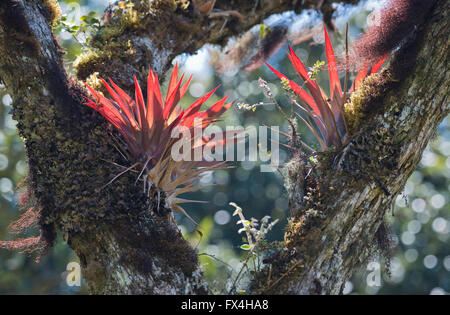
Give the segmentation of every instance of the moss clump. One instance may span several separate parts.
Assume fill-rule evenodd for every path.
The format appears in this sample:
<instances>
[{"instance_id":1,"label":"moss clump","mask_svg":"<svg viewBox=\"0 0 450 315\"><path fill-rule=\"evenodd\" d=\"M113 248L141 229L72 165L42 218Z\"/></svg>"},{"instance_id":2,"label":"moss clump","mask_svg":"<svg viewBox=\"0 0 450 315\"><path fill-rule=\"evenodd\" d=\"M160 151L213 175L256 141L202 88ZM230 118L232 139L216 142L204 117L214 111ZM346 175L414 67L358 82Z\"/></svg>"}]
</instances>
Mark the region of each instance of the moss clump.
<instances>
[{"instance_id":1,"label":"moss clump","mask_svg":"<svg viewBox=\"0 0 450 315\"><path fill-rule=\"evenodd\" d=\"M119 37L125 33L130 31L134 31L144 27L142 23L143 18L135 8L126 8L124 9L120 9L115 12L113 18L105 25L91 38L91 49L83 53L75 60L74 65L77 76L82 79L87 77L92 73L92 69L99 69L99 66L103 65L112 59L117 59L125 60L129 57L133 58L133 49L131 49L131 42L128 40L119 40Z\"/></svg>"},{"instance_id":2,"label":"moss clump","mask_svg":"<svg viewBox=\"0 0 450 315\"><path fill-rule=\"evenodd\" d=\"M61 16L62 12L57 0L44 0L42 1L45 8L49 11L50 15L50 20L52 23L56 22L59 18Z\"/></svg>"},{"instance_id":3,"label":"moss clump","mask_svg":"<svg viewBox=\"0 0 450 315\"><path fill-rule=\"evenodd\" d=\"M86 84L97 91L97 92L102 93L103 85L102 81L100 80L99 73L97 72L95 72L86 78Z\"/></svg>"},{"instance_id":4,"label":"moss clump","mask_svg":"<svg viewBox=\"0 0 450 315\"><path fill-rule=\"evenodd\" d=\"M345 116L349 127L352 132L356 130L357 130L364 115L360 108L356 106L353 102L352 102L344 104L344 108Z\"/></svg>"},{"instance_id":5,"label":"moss clump","mask_svg":"<svg viewBox=\"0 0 450 315\"><path fill-rule=\"evenodd\" d=\"M79 78L86 78L91 73L91 69L95 69L97 65L105 62L108 58L113 56L108 51L101 51L97 49L90 49L83 53L74 61L73 65Z\"/></svg>"},{"instance_id":6,"label":"moss clump","mask_svg":"<svg viewBox=\"0 0 450 315\"><path fill-rule=\"evenodd\" d=\"M125 60L128 58L133 58L135 51L132 49L130 41L123 42L119 41L103 45L102 44L100 49L96 47L92 48L78 56L73 65L76 71L77 76L81 79L85 79L91 75L93 69L99 69L103 66L110 63L110 60L118 59L116 57L120 60Z\"/></svg>"},{"instance_id":7,"label":"moss clump","mask_svg":"<svg viewBox=\"0 0 450 315\"><path fill-rule=\"evenodd\" d=\"M377 73L371 75L366 78L350 96L351 102L344 105L344 113L348 124L351 131L356 131L359 127L362 120L367 114L368 110L366 102L369 97L377 93L376 85L377 85L379 81L379 74Z\"/></svg>"},{"instance_id":8,"label":"moss clump","mask_svg":"<svg viewBox=\"0 0 450 315\"><path fill-rule=\"evenodd\" d=\"M293 236L300 235L304 226L305 221L305 217L300 217L300 218L296 220L291 222L292 223L287 226L287 229L284 238L284 242L286 246L288 248L291 244L295 244L296 238Z\"/></svg>"},{"instance_id":9,"label":"moss clump","mask_svg":"<svg viewBox=\"0 0 450 315\"><path fill-rule=\"evenodd\" d=\"M176 10L179 4L183 7L187 7L189 5L189 1L183 0L157 0L152 2L150 6L150 7L153 12L164 11L172 12Z\"/></svg>"},{"instance_id":10,"label":"moss clump","mask_svg":"<svg viewBox=\"0 0 450 315\"><path fill-rule=\"evenodd\" d=\"M98 35L93 38L98 39L105 42L113 39L128 30L139 30L141 23L141 18L137 10L131 8L127 8L120 11L117 15L117 19L115 19L101 30L101 31Z\"/></svg>"},{"instance_id":11,"label":"moss clump","mask_svg":"<svg viewBox=\"0 0 450 315\"><path fill-rule=\"evenodd\" d=\"M82 67L83 64L87 63L91 60L100 58L101 53L95 50L91 49L90 49L79 56L74 62L74 67L77 68Z\"/></svg>"}]
</instances>

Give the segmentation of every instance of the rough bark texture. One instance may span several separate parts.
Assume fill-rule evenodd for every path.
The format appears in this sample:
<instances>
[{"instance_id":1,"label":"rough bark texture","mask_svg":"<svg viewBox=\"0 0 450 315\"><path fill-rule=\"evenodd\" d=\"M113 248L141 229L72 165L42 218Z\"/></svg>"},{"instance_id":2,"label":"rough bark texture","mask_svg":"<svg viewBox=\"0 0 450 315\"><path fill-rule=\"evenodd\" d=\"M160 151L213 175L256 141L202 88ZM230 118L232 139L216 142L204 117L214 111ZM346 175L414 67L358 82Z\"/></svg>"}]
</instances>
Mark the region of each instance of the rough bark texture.
<instances>
[{"instance_id":1,"label":"rough bark texture","mask_svg":"<svg viewBox=\"0 0 450 315\"><path fill-rule=\"evenodd\" d=\"M65 73L61 60L62 52L52 34L50 24L51 14L40 0L8 0L0 2L0 77L13 97L14 114L20 134L24 138L30 167L31 187L41 206L40 224L43 238L51 243L58 230L80 258L84 275L92 293L201 294L208 292L198 268L196 253L182 237L170 214L161 217L152 212L153 204L135 184L133 174L125 175L104 189L99 189L120 170L103 159L107 159L123 165L125 161L108 141L110 128L98 114L82 105L83 89ZM346 280L356 266L367 258L384 216L418 162L423 151L439 123L449 113L447 61L449 23L448 19L449 7L447 1L440 0L426 17L407 47L397 52L396 61L372 84L377 97L368 98L365 103L371 108L362 126L348 145L336 155L324 158L324 168L315 171L308 180L303 181L304 167L300 158L291 162L292 177L290 184L297 188L290 204L296 219L286 232L286 248L270 261L272 265L271 282L267 282L267 270L256 276L253 292L288 293L340 293ZM91 43L91 51L80 57L76 65L78 78L95 82L94 72L110 77L124 87L132 88L132 74L142 77L149 65L162 76L174 57L183 52L192 53L206 43L224 44L228 37L247 30L272 13L308 8L322 1L217 1L216 9L237 10L245 17L241 22L234 16L211 18L200 12L188 1L138 1L134 15L114 14ZM298 198L309 192L309 200Z\"/></svg>"}]
</instances>

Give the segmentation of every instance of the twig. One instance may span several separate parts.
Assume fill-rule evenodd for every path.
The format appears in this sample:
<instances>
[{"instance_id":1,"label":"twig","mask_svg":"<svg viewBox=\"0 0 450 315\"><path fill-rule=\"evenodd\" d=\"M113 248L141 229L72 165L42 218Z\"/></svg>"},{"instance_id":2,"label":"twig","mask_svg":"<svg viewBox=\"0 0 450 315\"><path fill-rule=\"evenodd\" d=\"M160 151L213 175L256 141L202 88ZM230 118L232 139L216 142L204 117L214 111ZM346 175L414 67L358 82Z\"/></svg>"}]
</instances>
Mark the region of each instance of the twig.
<instances>
[{"instance_id":1,"label":"twig","mask_svg":"<svg viewBox=\"0 0 450 315\"><path fill-rule=\"evenodd\" d=\"M137 166L139 164L137 163L134 164L114 177L113 179L108 182L108 183L101 187L101 191L103 189L110 184L119 177L125 173L131 170Z\"/></svg>"},{"instance_id":2,"label":"twig","mask_svg":"<svg viewBox=\"0 0 450 315\"><path fill-rule=\"evenodd\" d=\"M229 294L231 294L234 290L236 286L237 282L241 275L249 260L251 252L247 256L246 260L244 261L243 265L240 270L234 281L232 286L230 290L229 289Z\"/></svg>"},{"instance_id":3,"label":"twig","mask_svg":"<svg viewBox=\"0 0 450 315\"><path fill-rule=\"evenodd\" d=\"M199 256L204 255L214 259L220 262L225 265L233 271L234 271L234 268L229 264L222 260L218 258L214 255L206 253L200 253Z\"/></svg>"},{"instance_id":4,"label":"twig","mask_svg":"<svg viewBox=\"0 0 450 315\"><path fill-rule=\"evenodd\" d=\"M267 287L271 287L270 286L272 271L272 264L270 264L269 271L267 286Z\"/></svg>"},{"instance_id":5,"label":"twig","mask_svg":"<svg viewBox=\"0 0 450 315\"><path fill-rule=\"evenodd\" d=\"M210 13L209 16L210 18L227 17L232 16L236 17L240 20L243 21L245 18L242 14L235 10L230 10L228 11L215 11Z\"/></svg>"},{"instance_id":6,"label":"twig","mask_svg":"<svg viewBox=\"0 0 450 315\"><path fill-rule=\"evenodd\" d=\"M294 269L301 263L301 261L297 261L291 268L279 278L271 285L267 287L266 292L268 291L276 285L284 278Z\"/></svg>"},{"instance_id":7,"label":"twig","mask_svg":"<svg viewBox=\"0 0 450 315\"><path fill-rule=\"evenodd\" d=\"M348 24L347 22L346 29L346 40L345 44L346 50L346 69L344 87L343 103L341 107L340 108L342 117L343 117L344 124L346 131L347 134L350 135L350 131L345 117L345 111L344 107L347 100L348 84L349 71L348 66L349 62L348 45Z\"/></svg>"}]
</instances>

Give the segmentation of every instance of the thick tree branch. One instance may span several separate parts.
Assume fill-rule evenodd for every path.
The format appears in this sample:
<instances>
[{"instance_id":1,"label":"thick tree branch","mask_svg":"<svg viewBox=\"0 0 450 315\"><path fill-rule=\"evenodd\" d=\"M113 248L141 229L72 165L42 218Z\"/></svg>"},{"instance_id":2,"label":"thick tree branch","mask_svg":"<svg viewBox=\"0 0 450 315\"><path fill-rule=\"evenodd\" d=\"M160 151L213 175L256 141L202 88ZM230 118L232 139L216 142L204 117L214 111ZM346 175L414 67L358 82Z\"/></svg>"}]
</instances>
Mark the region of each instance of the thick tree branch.
<instances>
[{"instance_id":1,"label":"thick tree branch","mask_svg":"<svg viewBox=\"0 0 450 315\"><path fill-rule=\"evenodd\" d=\"M233 0L216 1L212 12L208 14L200 11L200 6L195 3L211 3L215 1L188 1L158 0L156 1L137 1L132 9L113 11L100 32L90 41L90 51L79 57L75 63L76 72L79 79L85 80L95 72L102 76L109 76L121 86L132 89L133 85L132 75L136 75L140 79L145 78L145 73L149 67L162 76L170 66L173 58L184 53L194 53L207 43L225 46L229 37L245 32L255 25L260 23L270 15L291 10L299 12L304 9L322 9L330 11L331 2L356 3L360 0L343 0L333 1L311 0L306 1L280 0L237 1ZM227 14L231 11L237 11L240 15Z\"/></svg>"}]
</instances>

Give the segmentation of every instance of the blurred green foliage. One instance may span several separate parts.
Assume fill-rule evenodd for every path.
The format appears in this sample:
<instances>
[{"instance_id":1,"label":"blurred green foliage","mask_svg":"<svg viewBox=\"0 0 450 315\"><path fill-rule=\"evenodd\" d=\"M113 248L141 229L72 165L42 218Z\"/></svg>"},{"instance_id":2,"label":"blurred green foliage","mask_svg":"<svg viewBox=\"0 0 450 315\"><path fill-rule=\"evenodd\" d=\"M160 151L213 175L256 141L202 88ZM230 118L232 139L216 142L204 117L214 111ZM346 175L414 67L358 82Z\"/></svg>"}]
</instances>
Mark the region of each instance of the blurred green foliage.
<instances>
[{"instance_id":1,"label":"blurred green foliage","mask_svg":"<svg viewBox=\"0 0 450 315\"><path fill-rule=\"evenodd\" d=\"M383 270L384 261L379 260L381 280L380 286L368 286L366 279L372 271L361 269L346 285L345 294L437 294L450 292L450 204L450 122L447 118L440 126L436 137L428 147L418 168L408 182L403 196L399 196L393 210L393 214L387 214L397 246L391 264L391 278ZM259 219L267 215L280 221L269 234L269 240L282 240L283 228L287 222L287 197L279 173L261 173L259 163L244 161L234 163L235 168L206 174L202 179L202 184L218 184L191 195L191 199L211 201L207 204L186 206L187 211L199 222L198 233L189 221L180 216L176 216L185 235L198 250L206 279L215 285L217 292L223 293L229 291L230 282L241 268L246 252L240 248L243 241L229 202L235 202L242 207L247 218L255 217ZM33 256L0 249L0 294L85 293L87 288L83 282L81 288L66 286L66 264L78 258L59 238L54 248L37 264ZM225 94L230 93L230 100L251 104L268 101L257 84L259 76L268 81L277 100L289 111L289 106L281 84L265 66L251 72L242 71L225 74L215 74L210 66L208 49L202 49L197 55L190 58L181 55L178 59L184 71L195 75L184 104L191 104L193 100L221 83L221 87L216 95L208 104L212 104ZM20 216L17 201L16 184L28 173L23 143L17 134L15 124L10 115L12 100L1 86L0 91L0 240L7 240L13 238L8 233L7 225ZM66 16L65 21L74 32L67 31L64 26L58 29L60 42L66 50L65 62L69 72L75 58L83 49L80 39L75 40L73 35L78 29L74 27L81 16L89 16L90 11L102 12L107 4L104 0L90 1L59 1ZM280 126L283 131L287 131L287 123L273 105L259 107L254 111L244 111L235 106L225 115L225 119L219 125L257 126L262 125ZM325 60L323 45L313 45L303 43L293 48L307 66L312 66L318 60ZM269 62L289 77L297 77L282 48ZM352 20L350 25L353 38L361 31L362 23L368 12L362 12ZM314 144L313 136L301 125L300 132L307 143ZM326 73L318 73L318 79L322 86L327 87ZM337 50L344 44L342 39L332 39ZM280 159L286 162L290 153L282 150ZM30 235L37 235L38 231L30 231Z\"/></svg>"}]
</instances>

